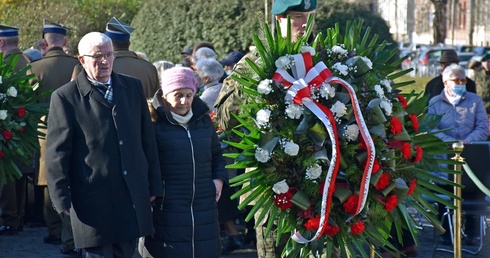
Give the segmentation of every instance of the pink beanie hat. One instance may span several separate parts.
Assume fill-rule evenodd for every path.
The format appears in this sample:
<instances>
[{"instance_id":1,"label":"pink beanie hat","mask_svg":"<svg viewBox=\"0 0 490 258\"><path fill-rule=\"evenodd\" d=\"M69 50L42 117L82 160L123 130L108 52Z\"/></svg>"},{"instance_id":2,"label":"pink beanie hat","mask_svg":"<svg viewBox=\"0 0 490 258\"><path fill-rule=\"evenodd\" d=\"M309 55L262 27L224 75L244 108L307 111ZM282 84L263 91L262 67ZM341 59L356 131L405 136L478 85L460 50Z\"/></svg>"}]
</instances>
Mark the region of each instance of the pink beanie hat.
<instances>
[{"instance_id":1,"label":"pink beanie hat","mask_svg":"<svg viewBox=\"0 0 490 258\"><path fill-rule=\"evenodd\" d=\"M161 88L164 96L171 92L181 89L192 89L194 93L196 93L197 87L197 79L194 73L190 68L184 67L174 67L164 71L161 76Z\"/></svg>"}]
</instances>

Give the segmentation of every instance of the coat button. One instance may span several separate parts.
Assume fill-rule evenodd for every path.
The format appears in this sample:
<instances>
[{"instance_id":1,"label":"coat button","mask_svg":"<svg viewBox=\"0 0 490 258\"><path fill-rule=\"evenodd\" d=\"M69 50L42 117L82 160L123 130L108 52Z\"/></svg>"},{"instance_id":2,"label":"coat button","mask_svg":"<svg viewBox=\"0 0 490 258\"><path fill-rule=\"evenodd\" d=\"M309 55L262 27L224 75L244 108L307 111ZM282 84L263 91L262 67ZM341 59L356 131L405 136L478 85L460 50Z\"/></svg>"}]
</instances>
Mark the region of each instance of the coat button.
<instances>
[{"instance_id":1,"label":"coat button","mask_svg":"<svg viewBox=\"0 0 490 258\"><path fill-rule=\"evenodd\" d=\"M121 145L123 145L123 140L120 140L119 143Z\"/></svg>"},{"instance_id":2,"label":"coat button","mask_svg":"<svg viewBox=\"0 0 490 258\"><path fill-rule=\"evenodd\" d=\"M127 171L125 169L123 172L124 175L127 175Z\"/></svg>"}]
</instances>

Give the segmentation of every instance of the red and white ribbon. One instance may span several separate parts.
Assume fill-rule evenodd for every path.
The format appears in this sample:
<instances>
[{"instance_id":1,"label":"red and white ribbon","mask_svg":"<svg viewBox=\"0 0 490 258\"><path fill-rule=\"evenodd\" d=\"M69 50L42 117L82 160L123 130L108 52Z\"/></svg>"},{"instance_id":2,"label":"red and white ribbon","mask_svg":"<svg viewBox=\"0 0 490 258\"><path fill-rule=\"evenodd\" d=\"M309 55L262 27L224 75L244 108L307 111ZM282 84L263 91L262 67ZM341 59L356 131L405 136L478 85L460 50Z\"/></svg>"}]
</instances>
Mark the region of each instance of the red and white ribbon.
<instances>
[{"instance_id":1,"label":"red and white ribbon","mask_svg":"<svg viewBox=\"0 0 490 258\"><path fill-rule=\"evenodd\" d=\"M370 177L374 161L374 146L361 113L357 98L353 89L348 83L341 79L336 77L332 77L332 74L322 61L313 66L313 62L310 52L292 55L294 62L292 77L285 69L278 69L272 78L277 82L289 88L287 93L286 100L292 101L298 105L303 105L309 109L325 126L332 142L332 155L326 177L322 197L322 202L319 227L314 236L310 239L306 239L297 231L291 238L298 243L307 243L318 239L322 234L328 222L330 212L330 208L334 190L335 182L340 162L340 152L337 129L335 119L330 109L315 100L311 98L311 86L316 86L320 85L324 82L334 82L343 85L349 92L354 108L354 113L359 126L363 139L368 147L368 161L365 168L361 185L360 194L360 201L355 213L352 217L358 214L363 208L367 197Z\"/></svg>"}]
</instances>

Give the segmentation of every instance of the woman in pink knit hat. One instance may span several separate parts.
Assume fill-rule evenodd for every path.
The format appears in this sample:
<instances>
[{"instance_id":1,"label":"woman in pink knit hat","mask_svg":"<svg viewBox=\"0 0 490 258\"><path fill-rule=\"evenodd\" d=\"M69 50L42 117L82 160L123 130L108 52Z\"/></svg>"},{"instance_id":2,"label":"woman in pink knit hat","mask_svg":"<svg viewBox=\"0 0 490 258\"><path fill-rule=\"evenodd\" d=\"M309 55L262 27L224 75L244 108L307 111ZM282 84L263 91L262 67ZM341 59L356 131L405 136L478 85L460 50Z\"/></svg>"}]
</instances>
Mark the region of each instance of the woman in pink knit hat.
<instances>
[{"instance_id":1,"label":"woman in pink knit hat","mask_svg":"<svg viewBox=\"0 0 490 258\"><path fill-rule=\"evenodd\" d=\"M162 177L165 191L163 198L155 200L153 211L155 234L145 238L145 246L150 255L154 257L220 257L221 249L217 211L217 202L220 197L223 184L228 182L228 174L225 168L225 163L214 125L209 115L209 107L195 95L197 88L197 80L194 73L191 69L183 67L176 67L166 70L162 74L161 89L156 93L150 106L157 142Z\"/></svg>"}]
</instances>

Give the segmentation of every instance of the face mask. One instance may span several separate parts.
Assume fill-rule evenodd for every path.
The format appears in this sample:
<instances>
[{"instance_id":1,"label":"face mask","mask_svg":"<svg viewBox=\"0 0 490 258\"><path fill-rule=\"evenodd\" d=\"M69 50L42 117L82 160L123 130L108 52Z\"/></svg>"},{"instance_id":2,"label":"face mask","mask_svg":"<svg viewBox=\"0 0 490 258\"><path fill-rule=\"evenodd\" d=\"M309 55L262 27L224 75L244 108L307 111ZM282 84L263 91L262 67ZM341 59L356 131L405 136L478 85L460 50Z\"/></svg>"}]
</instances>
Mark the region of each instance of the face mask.
<instances>
[{"instance_id":1,"label":"face mask","mask_svg":"<svg viewBox=\"0 0 490 258\"><path fill-rule=\"evenodd\" d=\"M226 70L225 72L228 77L232 72L232 70Z\"/></svg>"},{"instance_id":2,"label":"face mask","mask_svg":"<svg viewBox=\"0 0 490 258\"><path fill-rule=\"evenodd\" d=\"M458 96L462 96L466 91L466 85L464 84L460 85L453 85L455 86L451 88L451 91Z\"/></svg>"}]
</instances>

